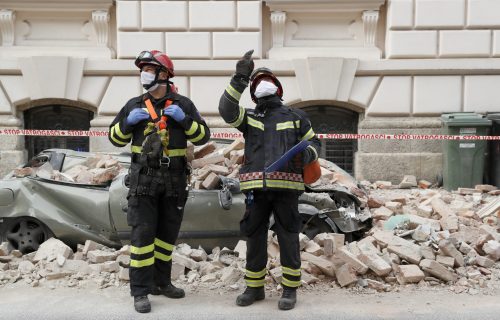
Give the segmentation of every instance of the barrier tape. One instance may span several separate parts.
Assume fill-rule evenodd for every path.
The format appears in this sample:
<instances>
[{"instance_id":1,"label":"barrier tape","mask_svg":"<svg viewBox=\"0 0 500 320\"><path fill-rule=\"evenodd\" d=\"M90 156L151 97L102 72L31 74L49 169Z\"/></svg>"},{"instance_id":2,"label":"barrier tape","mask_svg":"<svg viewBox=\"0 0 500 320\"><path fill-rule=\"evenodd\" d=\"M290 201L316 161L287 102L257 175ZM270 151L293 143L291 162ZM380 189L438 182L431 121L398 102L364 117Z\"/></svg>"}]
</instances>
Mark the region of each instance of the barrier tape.
<instances>
[{"instance_id":1,"label":"barrier tape","mask_svg":"<svg viewBox=\"0 0 500 320\"><path fill-rule=\"evenodd\" d=\"M500 140L500 136L457 135L429 134L361 134L335 133L325 134L322 133L316 134L319 139L345 140ZM85 130L47 130L25 129L0 129L0 135L19 136L44 136L67 137L108 137L108 131L96 130L87 131ZM212 132L210 137L217 138L235 139L244 136L238 132Z\"/></svg>"}]
</instances>

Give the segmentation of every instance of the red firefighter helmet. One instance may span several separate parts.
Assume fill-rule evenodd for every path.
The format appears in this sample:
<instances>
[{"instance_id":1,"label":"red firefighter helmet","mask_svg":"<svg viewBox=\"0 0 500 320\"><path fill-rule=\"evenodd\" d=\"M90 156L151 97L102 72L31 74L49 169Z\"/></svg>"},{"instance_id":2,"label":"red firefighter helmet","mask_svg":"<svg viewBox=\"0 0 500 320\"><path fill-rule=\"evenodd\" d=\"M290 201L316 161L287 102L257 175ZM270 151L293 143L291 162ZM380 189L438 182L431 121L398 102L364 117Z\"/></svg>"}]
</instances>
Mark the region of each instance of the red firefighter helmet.
<instances>
[{"instance_id":1,"label":"red firefighter helmet","mask_svg":"<svg viewBox=\"0 0 500 320\"><path fill-rule=\"evenodd\" d=\"M142 51L137 57L135 61L135 65L140 69L145 65L149 64L150 65L155 65L159 66L163 70L167 72L170 78L174 77L174 66L172 60L164 53L160 51L156 50L149 51Z\"/></svg>"},{"instance_id":2,"label":"red firefighter helmet","mask_svg":"<svg viewBox=\"0 0 500 320\"><path fill-rule=\"evenodd\" d=\"M277 92L276 93L281 99L283 95L283 90L282 86L280 82L270 69L263 67L262 67L253 71L250 77L250 92L252 100L256 103L257 103L257 99L254 94L257 86L262 79L266 78L271 80L278 88Z\"/></svg>"}]
</instances>

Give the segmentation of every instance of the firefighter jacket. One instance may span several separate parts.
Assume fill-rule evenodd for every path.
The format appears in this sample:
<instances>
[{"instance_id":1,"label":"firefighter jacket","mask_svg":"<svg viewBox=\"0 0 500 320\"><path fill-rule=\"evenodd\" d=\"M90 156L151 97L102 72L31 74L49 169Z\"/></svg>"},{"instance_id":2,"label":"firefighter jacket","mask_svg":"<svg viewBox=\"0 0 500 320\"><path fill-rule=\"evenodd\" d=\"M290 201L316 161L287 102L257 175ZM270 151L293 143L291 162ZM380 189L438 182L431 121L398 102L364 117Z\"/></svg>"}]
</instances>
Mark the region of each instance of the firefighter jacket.
<instances>
[{"instance_id":1,"label":"firefighter jacket","mask_svg":"<svg viewBox=\"0 0 500 320\"><path fill-rule=\"evenodd\" d=\"M275 95L259 99L256 109L246 109L238 105L240 98L246 86L233 77L230 84L226 89L220 100L219 111L222 117L227 123L241 131L245 139L245 155L243 164L240 170L240 187L242 191L256 189L297 190L304 191L303 174L303 164L301 160L296 158L290 162L278 172L269 172L264 174L264 170L282 156L288 150L302 140L308 140L313 143L307 147L314 161L318 158L318 154L321 144L314 132L306 114L301 109L293 109L282 104L280 98Z\"/></svg>"},{"instance_id":2,"label":"firefighter jacket","mask_svg":"<svg viewBox=\"0 0 500 320\"><path fill-rule=\"evenodd\" d=\"M191 141L195 145L201 145L206 143L210 137L210 132L205 122L201 117L192 101L186 97L170 91L164 97L155 101L149 93L130 99L120 111L109 127L109 139L114 146L124 147L131 141L131 152L139 155L142 151L142 146L146 137L145 130L152 119L142 121L132 126L127 124L127 118L130 112L136 108L142 108L147 111L145 100L150 99L158 116L161 117L163 109L168 105L167 101L177 105L184 111L185 117L182 121L178 122L170 118L167 119L168 142L164 155L170 157L186 156L187 140Z\"/></svg>"}]
</instances>

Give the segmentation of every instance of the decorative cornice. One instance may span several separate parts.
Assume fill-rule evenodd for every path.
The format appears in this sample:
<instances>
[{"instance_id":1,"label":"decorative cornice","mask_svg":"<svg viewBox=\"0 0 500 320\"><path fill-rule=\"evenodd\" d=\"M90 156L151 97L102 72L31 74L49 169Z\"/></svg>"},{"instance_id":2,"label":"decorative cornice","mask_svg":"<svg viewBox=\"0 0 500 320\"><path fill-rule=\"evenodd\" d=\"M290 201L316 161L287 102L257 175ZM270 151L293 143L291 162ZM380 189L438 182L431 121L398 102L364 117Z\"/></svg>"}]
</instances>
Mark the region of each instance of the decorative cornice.
<instances>
[{"instance_id":1,"label":"decorative cornice","mask_svg":"<svg viewBox=\"0 0 500 320\"><path fill-rule=\"evenodd\" d=\"M2 46L13 46L14 42L14 30L15 14L13 10L7 10L3 9L5 10L0 10L0 27L2 38Z\"/></svg>"},{"instance_id":2,"label":"decorative cornice","mask_svg":"<svg viewBox=\"0 0 500 320\"><path fill-rule=\"evenodd\" d=\"M352 12L368 10L378 10L385 2L385 0L267 0L266 5L273 11L300 12L300 13L313 12Z\"/></svg>"},{"instance_id":3,"label":"decorative cornice","mask_svg":"<svg viewBox=\"0 0 500 320\"><path fill-rule=\"evenodd\" d=\"M97 36L97 40L98 44L103 46L107 46L108 41L109 25L109 18L110 20L109 12L106 10L97 10L92 12L92 20Z\"/></svg>"},{"instance_id":4,"label":"decorative cornice","mask_svg":"<svg viewBox=\"0 0 500 320\"><path fill-rule=\"evenodd\" d=\"M373 11L364 11L362 17L364 27L365 41L365 46L375 46L375 40L378 20L379 18L379 11L371 10Z\"/></svg>"},{"instance_id":5,"label":"decorative cornice","mask_svg":"<svg viewBox=\"0 0 500 320\"><path fill-rule=\"evenodd\" d=\"M53 12L70 11L81 11L104 10L108 10L113 4L113 0L46 0L42 1L38 0L1 0L1 7L17 11L38 11L36 12L45 11Z\"/></svg>"},{"instance_id":6,"label":"decorative cornice","mask_svg":"<svg viewBox=\"0 0 500 320\"><path fill-rule=\"evenodd\" d=\"M270 19L271 19L271 23L273 43L273 47L283 47L284 45L285 26L286 18L286 13L281 11L272 11Z\"/></svg>"}]
</instances>

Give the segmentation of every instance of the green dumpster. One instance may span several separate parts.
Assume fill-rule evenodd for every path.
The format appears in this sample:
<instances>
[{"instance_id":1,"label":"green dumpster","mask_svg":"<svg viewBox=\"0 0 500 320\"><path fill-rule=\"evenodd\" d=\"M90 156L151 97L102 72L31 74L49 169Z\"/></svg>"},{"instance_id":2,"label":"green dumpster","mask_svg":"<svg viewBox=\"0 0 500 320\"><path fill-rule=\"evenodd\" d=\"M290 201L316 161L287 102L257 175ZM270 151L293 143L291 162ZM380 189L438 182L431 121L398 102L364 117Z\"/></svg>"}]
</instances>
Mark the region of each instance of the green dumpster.
<instances>
[{"instance_id":1,"label":"green dumpster","mask_svg":"<svg viewBox=\"0 0 500 320\"><path fill-rule=\"evenodd\" d=\"M471 188L478 184L482 184L483 180L485 157L487 142L486 140L445 140L443 143L443 187L447 190L451 191L460 187ZM443 134L451 135L470 136L482 136L487 135L492 121L487 119L482 115L474 113L449 113L441 116Z\"/></svg>"},{"instance_id":2,"label":"green dumpster","mask_svg":"<svg viewBox=\"0 0 500 320\"><path fill-rule=\"evenodd\" d=\"M500 140L490 140L489 143L489 163L488 182L489 184L494 185L500 188ZM487 115L487 119L490 119L492 122L492 126L490 135L495 136L500 136L500 113L493 113Z\"/></svg>"}]
</instances>

